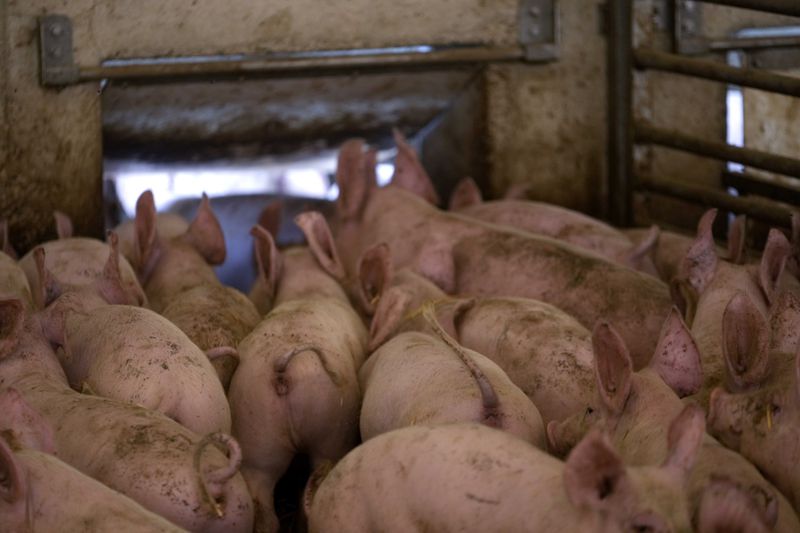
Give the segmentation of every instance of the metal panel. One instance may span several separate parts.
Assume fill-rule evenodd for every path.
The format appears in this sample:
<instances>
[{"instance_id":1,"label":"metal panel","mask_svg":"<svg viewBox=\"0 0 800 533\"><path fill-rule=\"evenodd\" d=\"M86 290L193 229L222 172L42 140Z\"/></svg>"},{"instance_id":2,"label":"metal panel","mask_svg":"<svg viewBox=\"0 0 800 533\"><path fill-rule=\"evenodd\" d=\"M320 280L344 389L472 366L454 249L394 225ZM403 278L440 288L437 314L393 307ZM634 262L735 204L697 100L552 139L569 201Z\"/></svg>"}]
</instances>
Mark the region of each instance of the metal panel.
<instances>
[{"instance_id":1,"label":"metal panel","mask_svg":"<svg viewBox=\"0 0 800 533\"><path fill-rule=\"evenodd\" d=\"M40 58L40 77L42 85L65 85L74 83L78 81L78 67L73 64L72 33L72 24L68 17L61 15L47 15L39 18Z\"/></svg>"},{"instance_id":2,"label":"metal panel","mask_svg":"<svg viewBox=\"0 0 800 533\"><path fill-rule=\"evenodd\" d=\"M519 6L518 20L519 28L519 42L522 47L525 60L530 61L548 61L558 58L559 35L560 31L557 0L521 0Z\"/></svg>"},{"instance_id":3,"label":"metal panel","mask_svg":"<svg viewBox=\"0 0 800 533\"><path fill-rule=\"evenodd\" d=\"M695 54L701 54L707 52L709 48L709 44L703 35L702 16L702 9L699 1L691 0L674 0L674 24L673 33L675 49L677 53L690 55Z\"/></svg>"}]
</instances>

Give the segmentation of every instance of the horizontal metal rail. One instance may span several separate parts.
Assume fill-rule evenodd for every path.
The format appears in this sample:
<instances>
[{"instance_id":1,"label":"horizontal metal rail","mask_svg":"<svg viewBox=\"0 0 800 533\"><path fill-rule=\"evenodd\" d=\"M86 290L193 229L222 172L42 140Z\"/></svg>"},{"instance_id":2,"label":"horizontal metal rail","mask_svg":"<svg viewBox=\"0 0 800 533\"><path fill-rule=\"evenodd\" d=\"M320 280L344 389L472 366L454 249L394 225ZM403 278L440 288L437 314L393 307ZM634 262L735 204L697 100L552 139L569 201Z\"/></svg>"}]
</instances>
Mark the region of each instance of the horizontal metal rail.
<instances>
[{"instance_id":1,"label":"horizontal metal rail","mask_svg":"<svg viewBox=\"0 0 800 533\"><path fill-rule=\"evenodd\" d=\"M689 58L679 55L638 48L634 51L634 58L637 69L652 69L739 85L786 95L800 97L800 79L751 68L736 68L714 61L702 59Z\"/></svg>"},{"instance_id":2,"label":"horizontal metal rail","mask_svg":"<svg viewBox=\"0 0 800 533\"><path fill-rule=\"evenodd\" d=\"M789 16L800 17L800 2L797 0L700 0L706 3L722 5L747 9Z\"/></svg>"},{"instance_id":3,"label":"horizontal metal rail","mask_svg":"<svg viewBox=\"0 0 800 533\"><path fill-rule=\"evenodd\" d=\"M730 172L723 172L722 181L723 186L736 188L742 194L751 194L773 199L779 201L800 206L800 187L790 187L786 185L775 183L748 173Z\"/></svg>"},{"instance_id":4,"label":"horizontal metal rail","mask_svg":"<svg viewBox=\"0 0 800 533\"><path fill-rule=\"evenodd\" d=\"M400 68L456 66L489 62L522 60L524 56L522 48L517 46L503 47L470 46L438 49L422 52L407 52L389 53L383 52L355 54L349 51L318 53L302 53L260 57L234 56L201 60L189 58L166 61L150 60L138 60L112 61L100 66L80 66L78 70L78 81L117 80L140 80L162 78L204 77L253 75L270 76L300 75Z\"/></svg>"},{"instance_id":5,"label":"horizontal metal rail","mask_svg":"<svg viewBox=\"0 0 800 533\"><path fill-rule=\"evenodd\" d=\"M783 37L760 37L744 38L744 37L725 39L711 40L708 44L710 51L719 52L733 50L755 50L767 48L783 48L800 47L800 37L796 36L787 36Z\"/></svg>"},{"instance_id":6,"label":"horizontal metal rail","mask_svg":"<svg viewBox=\"0 0 800 533\"><path fill-rule=\"evenodd\" d=\"M634 127L635 142L655 144L723 161L734 162L789 176L800 178L800 160L757 150L732 146L722 142L709 141L670 130L651 126L640 121L636 121Z\"/></svg>"},{"instance_id":7,"label":"horizontal metal rail","mask_svg":"<svg viewBox=\"0 0 800 533\"><path fill-rule=\"evenodd\" d=\"M772 225L791 227L791 210L785 206L770 200L750 197L745 198L728 195L725 191L687 184L675 181L646 178L638 180L640 189L677 198L691 202L718 207L741 214L744 214Z\"/></svg>"}]
</instances>

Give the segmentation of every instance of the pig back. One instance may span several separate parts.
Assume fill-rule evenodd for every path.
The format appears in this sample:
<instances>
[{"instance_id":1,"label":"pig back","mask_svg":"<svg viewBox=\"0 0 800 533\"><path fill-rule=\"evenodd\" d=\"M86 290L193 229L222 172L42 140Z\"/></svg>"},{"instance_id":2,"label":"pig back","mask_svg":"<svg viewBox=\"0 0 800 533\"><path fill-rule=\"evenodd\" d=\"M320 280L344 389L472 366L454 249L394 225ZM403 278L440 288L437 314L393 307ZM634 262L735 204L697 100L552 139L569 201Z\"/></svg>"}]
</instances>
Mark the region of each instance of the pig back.
<instances>
[{"instance_id":1,"label":"pig back","mask_svg":"<svg viewBox=\"0 0 800 533\"><path fill-rule=\"evenodd\" d=\"M62 356L62 362L71 384L79 388L85 384L98 395L116 399L159 411L200 434L216 431L230 431L230 412L223 388L209 359L185 334L167 320L153 312L139 307L114 305L98 308L86 313L70 313L66 319L66 341Z\"/></svg>"},{"instance_id":2,"label":"pig back","mask_svg":"<svg viewBox=\"0 0 800 533\"><path fill-rule=\"evenodd\" d=\"M547 238L507 232L488 232L480 236L463 239L453 247L457 290L464 295L521 297L542 300L572 315L585 327L590 328L601 318L610 322L621 335L629 349L636 368L644 367L653 354L661 327L671 307L669 292L667 286L655 278L609 262L599 257Z\"/></svg>"}]
</instances>

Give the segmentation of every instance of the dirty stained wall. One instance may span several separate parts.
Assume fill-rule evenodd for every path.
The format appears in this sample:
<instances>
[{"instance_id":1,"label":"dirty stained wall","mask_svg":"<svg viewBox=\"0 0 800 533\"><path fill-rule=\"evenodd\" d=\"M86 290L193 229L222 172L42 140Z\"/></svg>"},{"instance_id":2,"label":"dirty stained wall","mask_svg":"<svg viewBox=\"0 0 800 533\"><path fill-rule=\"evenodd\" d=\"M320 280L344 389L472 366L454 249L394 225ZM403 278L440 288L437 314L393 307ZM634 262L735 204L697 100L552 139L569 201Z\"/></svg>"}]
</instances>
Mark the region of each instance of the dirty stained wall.
<instances>
[{"instance_id":1,"label":"dirty stained wall","mask_svg":"<svg viewBox=\"0 0 800 533\"><path fill-rule=\"evenodd\" d=\"M6 74L0 78L0 127L3 141L0 145L0 216L10 217L15 244L24 249L51 234L50 212L57 207L74 217L79 233L101 234L101 100L96 83L56 90L39 88L35 16L58 12L73 18L76 62L92 66L107 58L326 49L417 44L478 43L504 45L516 42L516 0L403 0L398 2L282 0L266 2L202 0L165 2L153 0L5 0L0 2L0 68ZM487 192L498 195L513 183L531 183L531 197L603 215L606 186L606 51L598 0L561 0L561 48L559 61L548 65L500 64L489 67L480 83L486 93L479 100L484 117L471 117L469 123L485 123L485 140L475 146L486 151ZM712 139L724 139L724 90L721 85L664 74L647 73L636 76L636 114L656 124ZM664 149L639 148L637 165L642 174L718 186L721 164ZM723 38L741 27L779 23L777 17L706 5L705 34ZM668 31L657 18L664 0L636 0L636 42L661 49L669 47ZM656 218L689 227L697 217L682 203L642 194L636 218L641 224Z\"/></svg>"},{"instance_id":2,"label":"dirty stained wall","mask_svg":"<svg viewBox=\"0 0 800 533\"><path fill-rule=\"evenodd\" d=\"M101 111L98 84L86 84L59 90L41 88L38 83L37 16L50 13L65 14L73 20L75 61L82 65L97 65L102 59L117 58L371 47L420 43L440 44L461 43L509 44L515 41L516 2L509 0L460 0L376 2L369 0L334 0L326 2L307 0L276 0L268 2L201 0L164 2L160 0L2 0L0 50L7 72L7 85L0 96L5 112L2 128L4 151L0 164L0 216L10 218L13 242L23 250L52 235L51 212L58 207L74 218L77 232L100 236L102 229L101 190Z\"/></svg>"}]
</instances>

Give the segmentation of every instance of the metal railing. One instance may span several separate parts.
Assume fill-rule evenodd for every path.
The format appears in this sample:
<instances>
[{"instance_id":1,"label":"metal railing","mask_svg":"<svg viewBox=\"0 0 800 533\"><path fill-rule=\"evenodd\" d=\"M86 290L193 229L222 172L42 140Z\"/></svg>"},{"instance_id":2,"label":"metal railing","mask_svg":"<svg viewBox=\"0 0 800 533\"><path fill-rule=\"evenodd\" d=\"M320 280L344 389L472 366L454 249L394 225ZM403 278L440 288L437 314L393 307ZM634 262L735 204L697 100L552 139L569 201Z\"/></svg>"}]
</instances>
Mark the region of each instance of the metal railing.
<instances>
[{"instance_id":1,"label":"metal railing","mask_svg":"<svg viewBox=\"0 0 800 533\"><path fill-rule=\"evenodd\" d=\"M669 180L639 177L634 174L633 144L657 145L723 161L738 163L800 179L800 160L695 137L634 120L632 90L634 69L651 69L742 86L800 98L800 79L751 68L736 68L717 62L633 47L632 30L633 0L611 0L609 11L608 75L609 79L609 215L613 223L623 226L632 224L633 193L637 190L645 190L690 201L732 210L772 224L789 226L791 213L784 205L767 199L730 196L725 190L686 184ZM710 3L800 17L800 0L702 0ZM775 191L779 186L764 187L757 185L742 192ZM752 177L742 177L739 182L752 181ZM730 175L723 182L732 182ZM797 197L787 194L784 199Z\"/></svg>"}]
</instances>

